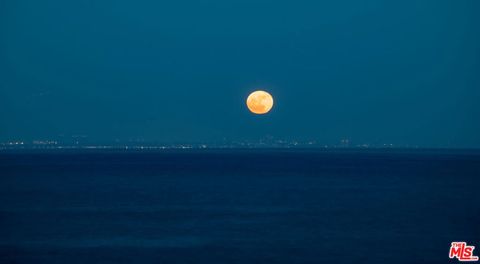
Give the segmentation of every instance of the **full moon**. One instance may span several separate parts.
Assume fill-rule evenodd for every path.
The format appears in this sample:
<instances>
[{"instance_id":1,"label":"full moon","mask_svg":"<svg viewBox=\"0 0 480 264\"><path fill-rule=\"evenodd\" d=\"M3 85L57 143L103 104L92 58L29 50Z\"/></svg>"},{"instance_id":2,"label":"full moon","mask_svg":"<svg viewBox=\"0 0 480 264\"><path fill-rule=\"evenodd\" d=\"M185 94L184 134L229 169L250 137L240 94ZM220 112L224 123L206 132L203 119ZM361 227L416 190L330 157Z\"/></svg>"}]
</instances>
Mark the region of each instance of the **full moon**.
<instances>
[{"instance_id":1,"label":"full moon","mask_svg":"<svg viewBox=\"0 0 480 264\"><path fill-rule=\"evenodd\" d=\"M273 97L267 92L259 90L259 91L252 92L248 97L246 103L248 108L252 113L259 114L265 114L269 112L273 106Z\"/></svg>"}]
</instances>

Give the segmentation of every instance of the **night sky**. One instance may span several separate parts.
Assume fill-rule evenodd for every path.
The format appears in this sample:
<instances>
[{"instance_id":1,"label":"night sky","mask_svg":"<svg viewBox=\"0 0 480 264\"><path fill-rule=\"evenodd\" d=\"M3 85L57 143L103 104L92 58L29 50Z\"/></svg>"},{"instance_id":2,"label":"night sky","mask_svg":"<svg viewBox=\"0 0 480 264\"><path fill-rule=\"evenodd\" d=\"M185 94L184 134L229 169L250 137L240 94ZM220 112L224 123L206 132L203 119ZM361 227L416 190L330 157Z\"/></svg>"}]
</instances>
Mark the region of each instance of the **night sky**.
<instances>
[{"instance_id":1,"label":"night sky","mask_svg":"<svg viewBox=\"0 0 480 264\"><path fill-rule=\"evenodd\" d=\"M93 140L127 140L137 138L158 142L193 142L227 140L254 140L269 136L284 139L314 140L330 145L348 137L354 143L388 143L429 147L480 147L480 0L369 1L347 0L336 1L228 0L198 1L126 1L0 0L0 141L15 139L54 139L61 135L86 135ZM268 91L274 96L275 106L268 115L252 115L245 106L246 96L257 88Z\"/></svg>"}]
</instances>

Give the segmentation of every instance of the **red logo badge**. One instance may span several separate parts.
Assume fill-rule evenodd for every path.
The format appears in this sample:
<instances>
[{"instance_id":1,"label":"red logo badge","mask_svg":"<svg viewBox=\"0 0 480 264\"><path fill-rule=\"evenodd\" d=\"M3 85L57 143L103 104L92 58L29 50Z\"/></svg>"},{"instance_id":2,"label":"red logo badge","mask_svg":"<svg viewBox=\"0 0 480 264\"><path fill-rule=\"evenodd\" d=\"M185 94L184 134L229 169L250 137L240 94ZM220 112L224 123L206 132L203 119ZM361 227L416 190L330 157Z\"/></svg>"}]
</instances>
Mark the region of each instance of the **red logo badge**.
<instances>
[{"instance_id":1,"label":"red logo badge","mask_svg":"<svg viewBox=\"0 0 480 264\"><path fill-rule=\"evenodd\" d=\"M477 261L479 260L478 256L473 256L473 252L475 248L474 246L468 246L466 242L452 242L451 245L449 254L449 258L454 259L452 258L456 258L460 261Z\"/></svg>"}]
</instances>

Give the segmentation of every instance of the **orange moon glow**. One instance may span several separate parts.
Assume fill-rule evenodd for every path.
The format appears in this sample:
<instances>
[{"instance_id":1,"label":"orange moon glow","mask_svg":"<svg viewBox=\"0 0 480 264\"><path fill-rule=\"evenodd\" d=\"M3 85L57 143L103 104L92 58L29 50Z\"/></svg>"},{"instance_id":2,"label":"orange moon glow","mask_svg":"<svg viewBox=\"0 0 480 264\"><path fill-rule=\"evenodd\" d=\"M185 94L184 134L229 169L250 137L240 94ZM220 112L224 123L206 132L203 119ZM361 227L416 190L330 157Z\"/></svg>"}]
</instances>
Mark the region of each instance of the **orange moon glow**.
<instances>
[{"instance_id":1,"label":"orange moon glow","mask_svg":"<svg viewBox=\"0 0 480 264\"><path fill-rule=\"evenodd\" d=\"M252 92L248 97L246 103L248 108L252 113L259 114L265 114L269 112L273 106L273 97L267 92L259 90L259 91Z\"/></svg>"}]
</instances>

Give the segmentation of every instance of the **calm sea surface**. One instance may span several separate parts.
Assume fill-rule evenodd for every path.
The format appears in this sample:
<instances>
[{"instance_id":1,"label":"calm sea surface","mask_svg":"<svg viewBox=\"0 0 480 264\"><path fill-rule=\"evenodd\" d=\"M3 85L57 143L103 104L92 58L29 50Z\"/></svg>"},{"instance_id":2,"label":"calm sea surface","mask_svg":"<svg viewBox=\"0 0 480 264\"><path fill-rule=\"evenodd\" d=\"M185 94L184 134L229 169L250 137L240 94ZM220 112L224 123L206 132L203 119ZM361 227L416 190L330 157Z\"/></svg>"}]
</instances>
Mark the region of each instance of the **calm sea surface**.
<instances>
[{"instance_id":1,"label":"calm sea surface","mask_svg":"<svg viewBox=\"0 0 480 264\"><path fill-rule=\"evenodd\" d=\"M475 254L480 256L480 151L347 151L279 150L207 150L202 151L154 152L100 152L0 153L0 263L273 263L454 263L447 258L451 241L465 241L476 246Z\"/></svg>"}]
</instances>

